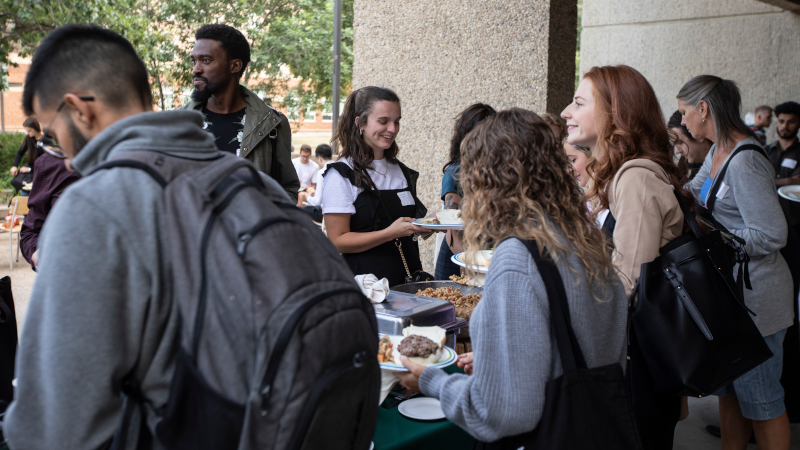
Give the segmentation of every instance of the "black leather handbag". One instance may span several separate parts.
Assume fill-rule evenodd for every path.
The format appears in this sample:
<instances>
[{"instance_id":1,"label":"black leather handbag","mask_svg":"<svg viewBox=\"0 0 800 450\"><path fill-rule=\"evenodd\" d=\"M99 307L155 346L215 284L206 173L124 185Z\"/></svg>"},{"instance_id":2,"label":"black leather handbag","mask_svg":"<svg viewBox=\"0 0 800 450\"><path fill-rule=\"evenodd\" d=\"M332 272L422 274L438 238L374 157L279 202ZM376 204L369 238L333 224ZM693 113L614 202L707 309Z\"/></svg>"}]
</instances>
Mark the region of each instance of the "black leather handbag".
<instances>
[{"instance_id":1,"label":"black leather handbag","mask_svg":"<svg viewBox=\"0 0 800 450\"><path fill-rule=\"evenodd\" d=\"M14 392L13 391L12 380L14 379L16 350L18 345L18 338L15 309L11 287L11 278L7 276L0 279L0 413L4 412L8 405L13 399Z\"/></svg>"},{"instance_id":2,"label":"black leather handbag","mask_svg":"<svg viewBox=\"0 0 800 450\"><path fill-rule=\"evenodd\" d=\"M704 234L684 201L676 191L678 203L691 230L661 248L656 259L641 266L641 274L631 295L632 301L638 293L638 302L631 312L631 326L653 379L655 391L662 394L701 397L713 393L771 357L771 352L749 314L756 315L746 307L733 276L734 261L729 259L727 246L718 229Z\"/></svg>"},{"instance_id":3,"label":"black leather handbag","mask_svg":"<svg viewBox=\"0 0 800 450\"><path fill-rule=\"evenodd\" d=\"M569 307L563 281L555 265L549 257L542 258L535 241L521 241L526 245L534 260L545 285L549 302L550 322L563 369L563 375L546 383L543 413L535 430L515 436L506 437L491 443L476 442L474 450L567 449L596 450L632 450L641 448L625 389L622 368L619 362L589 369L571 324Z\"/></svg>"}]
</instances>

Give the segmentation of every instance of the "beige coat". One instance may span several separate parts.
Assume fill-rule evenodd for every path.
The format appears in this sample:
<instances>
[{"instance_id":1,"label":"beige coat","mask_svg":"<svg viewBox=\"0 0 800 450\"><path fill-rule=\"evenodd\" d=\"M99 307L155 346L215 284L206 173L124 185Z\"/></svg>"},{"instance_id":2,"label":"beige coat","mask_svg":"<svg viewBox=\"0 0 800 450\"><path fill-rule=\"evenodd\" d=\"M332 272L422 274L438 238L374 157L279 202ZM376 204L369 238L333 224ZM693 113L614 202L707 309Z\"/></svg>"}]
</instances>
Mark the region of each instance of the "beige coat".
<instances>
[{"instance_id":1,"label":"beige coat","mask_svg":"<svg viewBox=\"0 0 800 450\"><path fill-rule=\"evenodd\" d=\"M625 288L626 294L630 294L640 274L641 264L654 260L659 254L659 249L683 233L684 217L674 193L674 189L663 169L655 162L645 159L635 159L625 163L616 174L609 189L609 208L616 221L613 237L614 247L613 261ZM679 421L686 419L689 413L687 398L682 396Z\"/></svg>"},{"instance_id":2,"label":"beige coat","mask_svg":"<svg viewBox=\"0 0 800 450\"><path fill-rule=\"evenodd\" d=\"M654 260L659 254L659 248L681 235L684 223L684 217L665 171L656 163L646 159L636 159L627 162L622 166L612 181L608 193L610 210L616 220L616 225L613 235L614 251L613 260L628 295L631 292L640 273L641 264Z\"/></svg>"}]
</instances>

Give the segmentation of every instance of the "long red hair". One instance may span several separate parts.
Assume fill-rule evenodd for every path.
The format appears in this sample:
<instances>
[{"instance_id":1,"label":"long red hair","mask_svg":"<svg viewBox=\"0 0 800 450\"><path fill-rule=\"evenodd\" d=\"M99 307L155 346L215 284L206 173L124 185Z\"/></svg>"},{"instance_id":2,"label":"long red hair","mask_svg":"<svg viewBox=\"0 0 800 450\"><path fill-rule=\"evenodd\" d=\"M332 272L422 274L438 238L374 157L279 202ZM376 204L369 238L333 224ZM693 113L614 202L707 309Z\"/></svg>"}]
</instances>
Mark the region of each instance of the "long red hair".
<instances>
[{"instance_id":1,"label":"long red hair","mask_svg":"<svg viewBox=\"0 0 800 450\"><path fill-rule=\"evenodd\" d=\"M676 166L674 151L662 112L653 88L641 73L626 65L594 67L583 77L592 81L598 133L596 153L605 155L602 161L593 158L589 163L589 168L595 181L587 193L588 198L596 198L603 208L608 208L609 203L605 189L625 162L641 158L653 161L663 168L671 183L694 212L694 200L692 194L682 186L688 181L688 168L683 158ZM599 212L602 208L596 208L594 212Z\"/></svg>"}]
</instances>

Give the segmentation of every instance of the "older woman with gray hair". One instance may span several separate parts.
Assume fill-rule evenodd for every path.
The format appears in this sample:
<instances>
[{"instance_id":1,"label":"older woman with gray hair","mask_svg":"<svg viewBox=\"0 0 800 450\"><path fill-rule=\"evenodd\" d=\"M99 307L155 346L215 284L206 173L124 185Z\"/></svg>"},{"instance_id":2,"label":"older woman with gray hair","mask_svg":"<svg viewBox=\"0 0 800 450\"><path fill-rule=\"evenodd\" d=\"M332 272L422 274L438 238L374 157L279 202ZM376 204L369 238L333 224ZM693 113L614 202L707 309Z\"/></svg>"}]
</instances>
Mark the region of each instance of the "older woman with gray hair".
<instances>
[{"instance_id":1,"label":"older woman with gray hair","mask_svg":"<svg viewBox=\"0 0 800 450\"><path fill-rule=\"evenodd\" d=\"M780 252L787 242L788 227L776 194L774 169L764 154L757 149L741 151L730 157L739 148L747 144L760 146L753 133L740 117L741 96L735 82L710 75L700 75L686 83L677 96L682 122L696 140L707 139L714 143L697 175L687 186L701 205L714 201L712 217L730 232L746 241L745 249L750 257L749 270L753 290L744 290L745 304L757 314L753 319L774 356L718 392L721 426L722 448L745 448L753 431L760 449L789 449L790 427L784 403L784 391L780 383L783 356L782 345L786 330L793 322L793 290L790 270ZM708 192L715 190L713 198Z\"/></svg>"}]
</instances>

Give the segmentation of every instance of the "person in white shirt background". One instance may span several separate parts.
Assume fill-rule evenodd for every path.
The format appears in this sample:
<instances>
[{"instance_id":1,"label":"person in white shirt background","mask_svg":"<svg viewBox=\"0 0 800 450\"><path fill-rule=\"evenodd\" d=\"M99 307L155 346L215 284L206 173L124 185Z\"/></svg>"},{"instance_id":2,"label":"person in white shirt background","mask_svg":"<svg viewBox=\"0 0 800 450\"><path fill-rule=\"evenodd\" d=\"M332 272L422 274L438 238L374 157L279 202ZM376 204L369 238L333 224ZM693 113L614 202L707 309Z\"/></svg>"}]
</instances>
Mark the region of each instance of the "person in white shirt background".
<instances>
[{"instance_id":1,"label":"person in white shirt background","mask_svg":"<svg viewBox=\"0 0 800 450\"><path fill-rule=\"evenodd\" d=\"M325 144L321 144L316 147L315 154L318 163L321 167L315 175L313 181L316 188L314 194L306 198L306 206L301 206L302 210L310 215L315 222L321 223L323 218L322 215L322 204L323 176L329 165L332 161L332 149L330 145Z\"/></svg>"},{"instance_id":2,"label":"person in white shirt background","mask_svg":"<svg viewBox=\"0 0 800 450\"><path fill-rule=\"evenodd\" d=\"M306 201L308 197L313 196L316 188L316 177L320 167L316 162L311 161L311 147L306 144L302 144L300 151L300 157L292 160L294 166L300 183L300 188L297 206L302 206L304 201Z\"/></svg>"}]
</instances>

